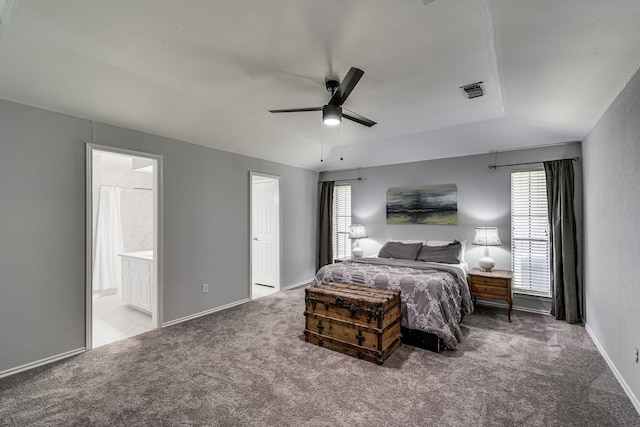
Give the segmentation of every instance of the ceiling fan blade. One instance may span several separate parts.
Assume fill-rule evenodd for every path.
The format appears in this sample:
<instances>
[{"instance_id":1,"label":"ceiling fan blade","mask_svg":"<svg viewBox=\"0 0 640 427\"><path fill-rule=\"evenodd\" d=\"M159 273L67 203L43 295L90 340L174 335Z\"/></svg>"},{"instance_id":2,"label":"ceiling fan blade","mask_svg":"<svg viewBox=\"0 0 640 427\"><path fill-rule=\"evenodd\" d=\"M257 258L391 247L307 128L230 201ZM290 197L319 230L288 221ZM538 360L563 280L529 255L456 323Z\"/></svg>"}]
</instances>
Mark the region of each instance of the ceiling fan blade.
<instances>
[{"instance_id":1,"label":"ceiling fan blade","mask_svg":"<svg viewBox=\"0 0 640 427\"><path fill-rule=\"evenodd\" d=\"M350 112L346 113L344 111L344 106L343 109L342 117L363 125L369 127L373 126L374 125L378 123L376 122L375 122L349 110L346 110Z\"/></svg>"},{"instance_id":2,"label":"ceiling fan blade","mask_svg":"<svg viewBox=\"0 0 640 427\"><path fill-rule=\"evenodd\" d=\"M302 108L288 109L268 110L269 112L274 113L284 113L299 112L318 111L322 111L323 107L310 107L308 108Z\"/></svg>"},{"instance_id":3,"label":"ceiling fan blade","mask_svg":"<svg viewBox=\"0 0 640 427\"><path fill-rule=\"evenodd\" d=\"M363 71L355 67L351 67L349 71L341 83L329 102L329 104L336 105L342 105L350 94L364 73Z\"/></svg>"}]
</instances>

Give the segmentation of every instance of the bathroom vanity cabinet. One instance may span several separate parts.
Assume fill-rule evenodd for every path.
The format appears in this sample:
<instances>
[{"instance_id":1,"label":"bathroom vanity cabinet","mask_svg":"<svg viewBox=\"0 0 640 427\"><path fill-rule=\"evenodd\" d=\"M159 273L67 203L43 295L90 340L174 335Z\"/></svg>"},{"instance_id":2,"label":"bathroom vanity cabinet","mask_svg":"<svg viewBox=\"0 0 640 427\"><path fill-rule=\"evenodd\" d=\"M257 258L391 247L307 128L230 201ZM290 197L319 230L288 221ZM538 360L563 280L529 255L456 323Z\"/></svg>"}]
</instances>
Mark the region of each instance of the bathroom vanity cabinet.
<instances>
[{"instance_id":1,"label":"bathroom vanity cabinet","mask_svg":"<svg viewBox=\"0 0 640 427\"><path fill-rule=\"evenodd\" d=\"M122 296L124 301L132 307L147 313L151 313L152 309L151 305L152 285L153 251L143 251L141 252L133 252L120 254L122 265Z\"/></svg>"}]
</instances>

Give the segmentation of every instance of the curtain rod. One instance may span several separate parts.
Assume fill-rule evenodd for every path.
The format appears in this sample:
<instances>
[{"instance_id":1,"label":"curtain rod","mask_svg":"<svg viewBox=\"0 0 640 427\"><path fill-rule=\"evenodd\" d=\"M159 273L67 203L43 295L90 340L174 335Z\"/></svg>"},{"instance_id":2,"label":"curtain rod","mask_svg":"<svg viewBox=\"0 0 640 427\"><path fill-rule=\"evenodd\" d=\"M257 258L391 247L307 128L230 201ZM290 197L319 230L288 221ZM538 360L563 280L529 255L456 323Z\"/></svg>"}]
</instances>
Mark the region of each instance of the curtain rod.
<instances>
[{"instance_id":1,"label":"curtain rod","mask_svg":"<svg viewBox=\"0 0 640 427\"><path fill-rule=\"evenodd\" d=\"M496 169L500 167L507 167L514 166L527 165L544 163L546 161L537 161L535 162L531 162L515 163L511 164L495 165L489 165L488 168L491 169ZM566 160L579 161L581 157L573 157L575 158L557 159L560 160Z\"/></svg>"},{"instance_id":2,"label":"curtain rod","mask_svg":"<svg viewBox=\"0 0 640 427\"><path fill-rule=\"evenodd\" d=\"M330 182L332 181L337 182L354 181L360 181L364 178L359 177L358 178L346 179L339 179L333 180L319 181L320 183L325 182Z\"/></svg>"},{"instance_id":3,"label":"curtain rod","mask_svg":"<svg viewBox=\"0 0 640 427\"><path fill-rule=\"evenodd\" d=\"M356 181L360 181L364 178L361 177L361 173L362 167L361 167L359 168L358 169L358 177L356 178L347 179L343 179L327 180L319 181L319 183L328 182L332 182L330 181L337 182Z\"/></svg>"}]
</instances>

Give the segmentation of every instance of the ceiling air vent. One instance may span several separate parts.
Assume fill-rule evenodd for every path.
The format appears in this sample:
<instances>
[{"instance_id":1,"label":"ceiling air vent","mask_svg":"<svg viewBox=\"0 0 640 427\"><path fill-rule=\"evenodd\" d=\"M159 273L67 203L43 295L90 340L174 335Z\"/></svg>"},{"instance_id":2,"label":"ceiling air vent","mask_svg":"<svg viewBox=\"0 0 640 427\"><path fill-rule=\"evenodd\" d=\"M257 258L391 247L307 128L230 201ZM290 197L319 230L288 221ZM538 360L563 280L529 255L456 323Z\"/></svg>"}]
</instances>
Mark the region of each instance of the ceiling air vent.
<instances>
[{"instance_id":1,"label":"ceiling air vent","mask_svg":"<svg viewBox=\"0 0 640 427\"><path fill-rule=\"evenodd\" d=\"M482 86L482 82L478 82L460 87L466 99L471 99L476 98L484 95L484 91Z\"/></svg>"}]
</instances>

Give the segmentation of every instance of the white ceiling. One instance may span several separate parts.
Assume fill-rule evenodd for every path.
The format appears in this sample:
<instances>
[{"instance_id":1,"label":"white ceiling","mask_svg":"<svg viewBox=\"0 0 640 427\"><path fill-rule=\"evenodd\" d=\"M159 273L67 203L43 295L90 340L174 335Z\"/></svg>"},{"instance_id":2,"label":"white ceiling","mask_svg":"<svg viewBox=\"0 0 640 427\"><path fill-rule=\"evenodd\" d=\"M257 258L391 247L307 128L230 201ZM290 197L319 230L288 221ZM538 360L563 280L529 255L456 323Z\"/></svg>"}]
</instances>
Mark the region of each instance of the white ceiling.
<instances>
[{"instance_id":1,"label":"white ceiling","mask_svg":"<svg viewBox=\"0 0 640 427\"><path fill-rule=\"evenodd\" d=\"M82 0L0 0L0 98L98 121L313 170L332 170L483 153L583 139L640 66L640 1L636 0L299 0ZM323 106L330 97L323 84L326 76L342 78L352 65L366 72L343 106L379 123L370 129L345 119L339 129L321 126L321 112L270 114L269 109ZM465 100L459 86L482 81L487 94L480 98Z\"/></svg>"}]
</instances>

